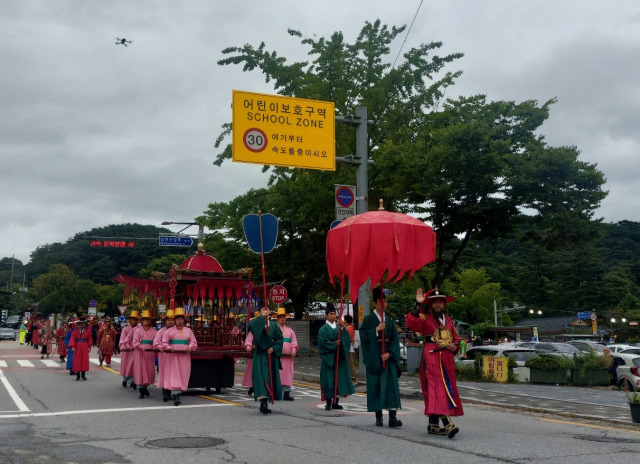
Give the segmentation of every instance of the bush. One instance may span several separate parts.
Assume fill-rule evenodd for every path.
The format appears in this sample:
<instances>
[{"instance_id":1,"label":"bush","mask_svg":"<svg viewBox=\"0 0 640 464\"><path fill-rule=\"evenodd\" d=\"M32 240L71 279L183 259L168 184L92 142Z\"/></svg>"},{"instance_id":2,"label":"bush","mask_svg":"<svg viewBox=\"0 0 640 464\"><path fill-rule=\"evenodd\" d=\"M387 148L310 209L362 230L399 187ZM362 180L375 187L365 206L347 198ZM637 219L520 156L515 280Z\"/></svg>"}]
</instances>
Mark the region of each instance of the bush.
<instances>
[{"instance_id":1,"label":"bush","mask_svg":"<svg viewBox=\"0 0 640 464\"><path fill-rule=\"evenodd\" d=\"M571 361L571 368L583 371L587 369L608 369L612 363L612 357L600 354L592 350L587 353L575 354L574 355Z\"/></svg>"},{"instance_id":2,"label":"bush","mask_svg":"<svg viewBox=\"0 0 640 464\"><path fill-rule=\"evenodd\" d=\"M561 369L565 369L569 368L570 361L565 358L561 356L552 355L548 355L542 354L543 355L538 355L531 358L525 362L525 366L529 368L543 370L552 371Z\"/></svg>"}]
</instances>

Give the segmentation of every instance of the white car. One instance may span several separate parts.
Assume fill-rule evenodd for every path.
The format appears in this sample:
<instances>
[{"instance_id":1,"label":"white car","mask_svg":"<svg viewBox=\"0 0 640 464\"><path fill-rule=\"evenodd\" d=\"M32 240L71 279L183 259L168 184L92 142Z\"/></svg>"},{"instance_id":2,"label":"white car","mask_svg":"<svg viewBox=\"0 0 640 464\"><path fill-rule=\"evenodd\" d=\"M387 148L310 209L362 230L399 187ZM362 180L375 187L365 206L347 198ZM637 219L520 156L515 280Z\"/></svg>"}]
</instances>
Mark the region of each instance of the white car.
<instances>
[{"instance_id":1,"label":"white car","mask_svg":"<svg viewBox=\"0 0 640 464\"><path fill-rule=\"evenodd\" d=\"M528 382L530 379L530 369L524 366L527 360L536 355L536 351L530 348L515 347L508 344L500 345L488 345L472 347L467 350L466 357L456 361L462 365L469 364L473 364L475 360L483 356L506 357L516 361L517 367L513 369L513 373L517 377L519 381Z\"/></svg>"},{"instance_id":2,"label":"white car","mask_svg":"<svg viewBox=\"0 0 640 464\"><path fill-rule=\"evenodd\" d=\"M636 346L625 344L611 344L606 346L610 349L611 354L615 354L627 349L637 348Z\"/></svg>"},{"instance_id":3,"label":"white car","mask_svg":"<svg viewBox=\"0 0 640 464\"><path fill-rule=\"evenodd\" d=\"M635 348L624 350L615 354L614 357L619 364L616 369L617 380L617 384L623 391L640 391L640 348Z\"/></svg>"}]
</instances>

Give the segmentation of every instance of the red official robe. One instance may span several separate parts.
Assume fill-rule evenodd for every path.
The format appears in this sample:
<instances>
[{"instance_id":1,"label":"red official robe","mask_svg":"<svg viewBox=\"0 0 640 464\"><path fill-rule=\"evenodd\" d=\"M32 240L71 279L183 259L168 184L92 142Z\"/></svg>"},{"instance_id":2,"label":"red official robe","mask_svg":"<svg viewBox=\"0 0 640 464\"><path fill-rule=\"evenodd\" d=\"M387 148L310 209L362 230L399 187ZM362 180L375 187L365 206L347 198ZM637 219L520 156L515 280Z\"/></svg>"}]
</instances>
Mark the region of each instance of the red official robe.
<instances>
[{"instance_id":1,"label":"red official robe","mask_svg":"<svg viewBox=\"0 0 640 464\"><path fill-rule=\"evenodd\" d=\"M430 353L430 351L438 349L438 345L427 339L434 334L439 326L444 327L451 331L453 338L453 343L459 343L461 339L456 332L453 321L449 316L445 316L445 322L444 326L431 314L423 315L424 317L415 317L409 312L406 316L406 326L409 330L422 333L425 338L420 364L419 372L425 406L425 416L436 415L459 416L463 415L463 410L456 383L454 353L446 349Z\"/></svg>"},{"instance_id":2,"label":"red official robe","mask_svg":"<svg viewBox=\"0 0 640 464\"><path fill-rule=\"evenodd\" d=\"M69 348L75 348L73 356L73 364L72 371L77 372L85 372L89 370L89 353L93 343L91 335L91 329L85 328L81 330L77 329L72 332L69 344Z\"/></svg>"}]
</instances>

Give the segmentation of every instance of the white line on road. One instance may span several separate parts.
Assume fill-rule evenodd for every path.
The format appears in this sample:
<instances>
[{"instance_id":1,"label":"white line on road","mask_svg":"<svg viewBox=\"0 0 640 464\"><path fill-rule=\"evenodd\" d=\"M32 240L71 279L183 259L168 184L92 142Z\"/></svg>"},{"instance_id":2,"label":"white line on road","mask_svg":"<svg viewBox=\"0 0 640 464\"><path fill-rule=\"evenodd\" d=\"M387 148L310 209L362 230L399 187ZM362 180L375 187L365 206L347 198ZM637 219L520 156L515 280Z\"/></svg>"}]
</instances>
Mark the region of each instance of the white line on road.
<instances>
[{"instance_id":1,"label":"white line on road","mask_svg":"<svg viewBox=\"0 0 640 464\"><path fill-rule=\"evenodd\" d=\"M61 416L81 414L97 414L119 412L128 412L141 411L162 410L171 409L174 413L179 410L197 408L222 407L229 407L235 405L220 403L205 403L207 404L195 405L182 405L177 408L172 405L149 407L118 408L110 409L65 411L41 413L15 414L0 414L0 419L12 418L35 417L42 417Z\"/></svg>"},{"instance_id":2,"label":"white line on road","mask_svg":"<svg viewBox=\"0 0 640 464\"><path fill-rule=\"evenodd\" d=\"M17 360L18 364L22 367L35 367L30 361L26 360Z\"/></svg>"},{"instance_id":3,"label":"white line on road","mask_svg":"<svg viewBox=\"0 0 640 464\"><path fill-rule=\"evenodd\" d=\"M6 369L7 365L6 361L2 360L0 360L0 368L3 367L5 367Z\"/></svg>"},{"instance_id":4,"label":"white line on road","mask_svg":"<svg viewBox=\"0 0 640 464\"><path fill-rule=\"evenodd\" d=\"M0 369L0 380L15 403L19 410L23 412L30 411L26 405L21 399L11 385L8 380L4 375L3 371Z\"/></svg>"},{"instance_id":5,"label":"white line on road","mask_svg":"<svg viewBox=\"0 0 640 464\"><path fill-rule=\"evenodd\" d=\"M48 367L58 367L62 366L62 364L56 361L49 359L45 359L40 361L45 364Z\"/></svg>"}]
</instances>

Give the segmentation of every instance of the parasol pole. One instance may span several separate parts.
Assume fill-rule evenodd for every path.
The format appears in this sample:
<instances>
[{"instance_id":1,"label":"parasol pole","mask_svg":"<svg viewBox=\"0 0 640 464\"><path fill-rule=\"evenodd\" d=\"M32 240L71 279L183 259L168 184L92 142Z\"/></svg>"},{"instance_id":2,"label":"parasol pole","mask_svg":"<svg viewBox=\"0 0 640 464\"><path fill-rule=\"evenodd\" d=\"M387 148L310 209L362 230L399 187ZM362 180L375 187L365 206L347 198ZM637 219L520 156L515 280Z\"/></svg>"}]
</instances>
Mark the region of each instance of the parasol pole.
<instances>
[{"instance_id":1,"label":"parasol pole","mask_svg":"<svg viewBox=\"0 0 640 464\"><path fill-rule=\"evenodd\" d=\"M336 355L335 370L334 387L334 391L333 402L337 398L338 390L338 377L339 359L339 355L341 347L340 342L342 329L341 331L340 321L342 320L343 307L344 289L344 273L341 276L341 284L340 307L337 328L338 329L337 338L337 346Z\"/></svg>"},{"instance_id":2,"label":"parasol pole","mask_svg":"<svg viewBox=\"0 0 640 464\"><path fill-rule=\"evenodd\" d=\"M380 284L380 288L381 310L381 322L385 322L384 312L385 310L385 304L383 288L383 281L381 278ZM385 337L386 327L384 328L382 332L381 343L382 341L382 353L384 356L385 352ZM385 369L386 367L386 361L382 361L382 368Z\"/></svg>"},{"instance_id":3,"label":"parasol pole","mask_svg":"<svg viewBox=\"0 0 640 464\"><path fill-rule=\"evenodd\" d=\"M259 227L261 258L261 263L263 282L264 301L265 307L269 308L268 307L267 298L267 291L266 276L264 254L264 244L263 240L262 219L262 214L260 210L258 211ZM271 396L271 401L273 405L274 400L273 387L273 376L272 369L271 354L268 352L269 376L270 388L269 392ZM266 333L269 334L269 319L267 316L265 319L265 325Z\"/></svg>"}]
</instances>

